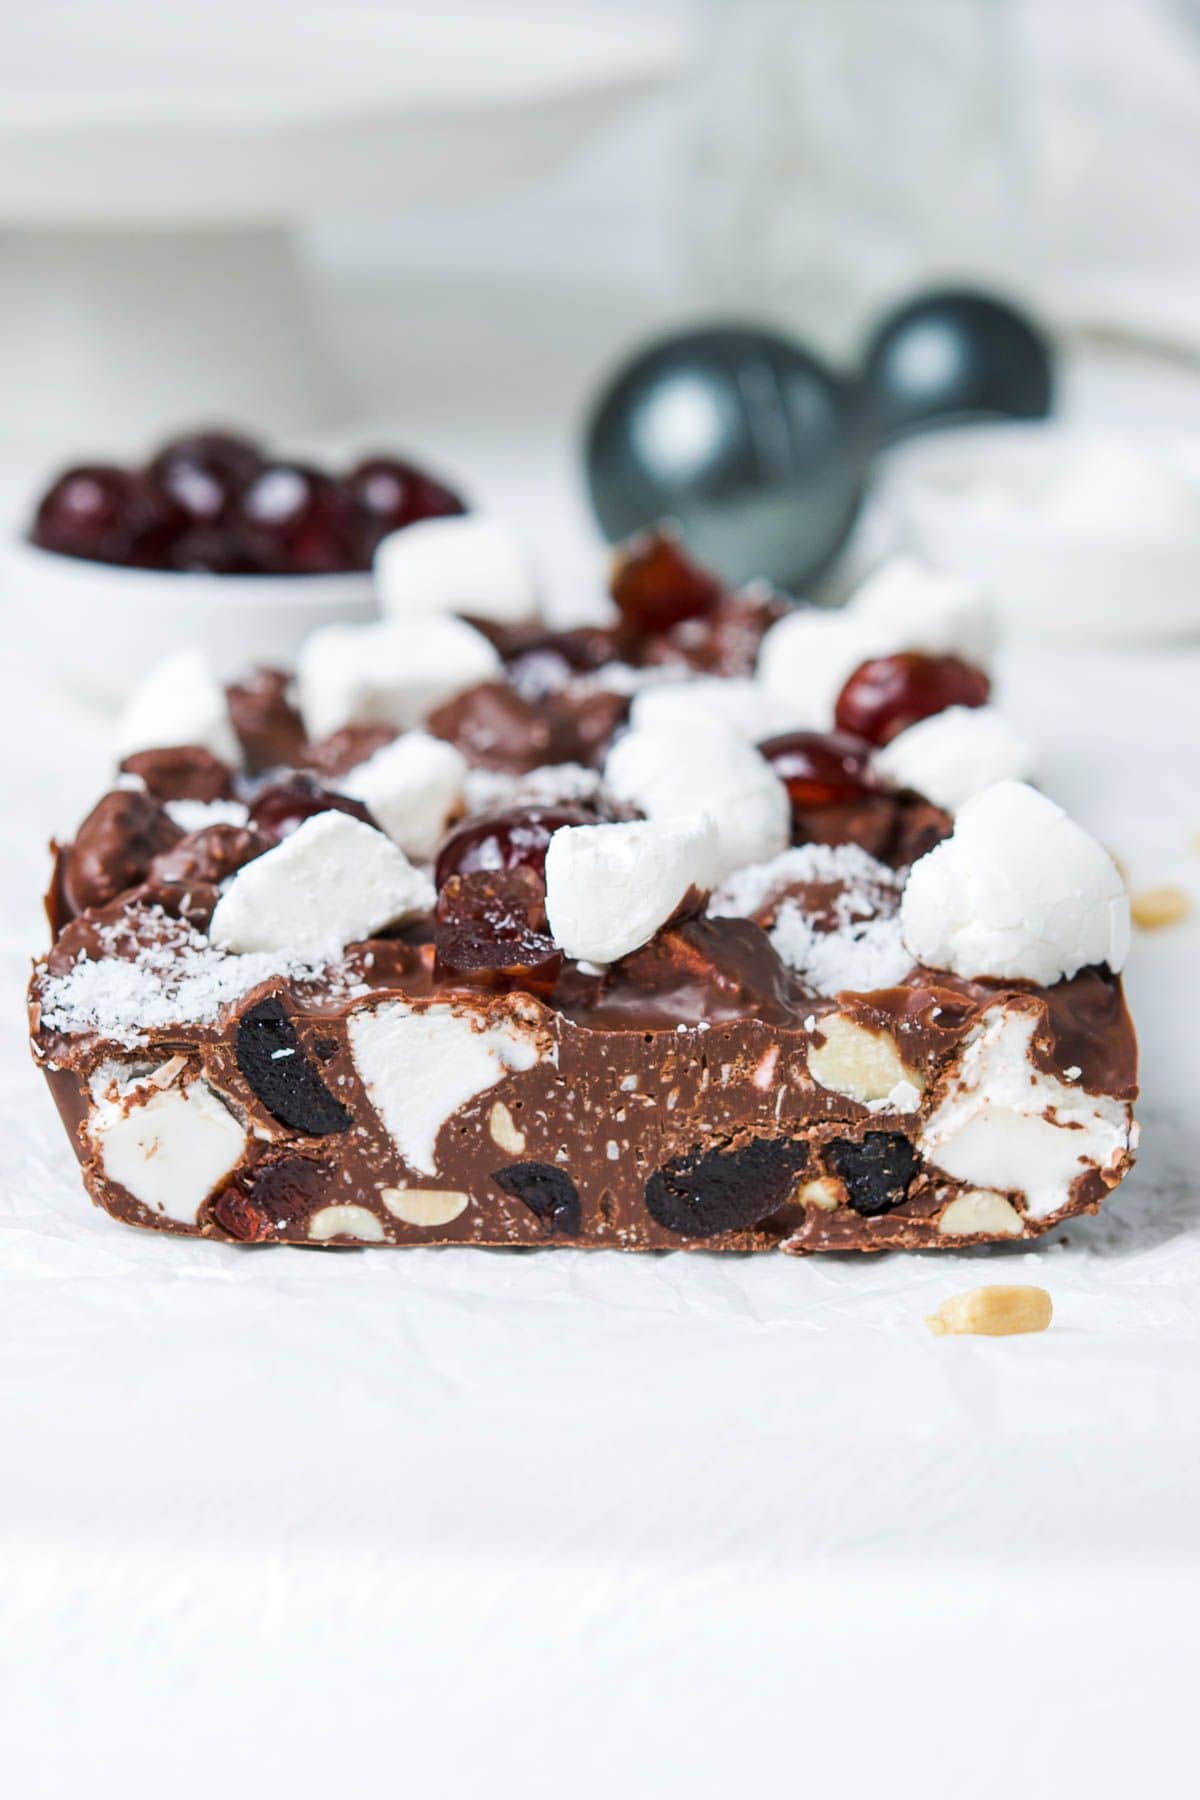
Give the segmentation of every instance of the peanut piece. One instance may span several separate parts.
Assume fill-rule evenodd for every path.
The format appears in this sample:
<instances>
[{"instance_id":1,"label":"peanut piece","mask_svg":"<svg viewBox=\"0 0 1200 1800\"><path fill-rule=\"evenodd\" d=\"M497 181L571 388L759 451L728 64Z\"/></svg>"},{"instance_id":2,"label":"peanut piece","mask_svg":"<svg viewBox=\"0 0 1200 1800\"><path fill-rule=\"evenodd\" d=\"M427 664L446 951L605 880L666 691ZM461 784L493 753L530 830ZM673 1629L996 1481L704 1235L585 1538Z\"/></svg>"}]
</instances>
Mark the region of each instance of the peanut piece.
<instances>
[{"instance_id":1,"label":"peanut piece","mask_svg":"<svg viewBox=\"0 0 1200 1800\"><path fill-rule=\"evenodd\" d=\"M1142 891L1131 897L1130 905L1133 922L1140 928L1146 930L1159 929L1182 922L1192 912L1192 903L1188 894L1178 887L1166 885Z\"/></svg>"},{"instance_id":2,"label":"peanut piece","mask_svg":"<svg viewBox=\"0 0 1200 1800\"><path fill-rule=\"evenodd\" d=\"M1052 1318L1052 1301L1047 1291L1037 1286L1017 1286L995 1285L975 1289L950 1297L925 1321L935 1335L973 1334L999 1336L1042 1331L1048 1327Z\"/></svg>"},{"instance_id":3,"label":"peanut piece","mask_svg":"<svg viewBox=\"0 0 1200 1800\"><path fill-rule=\"evenodd\" d=\"M808 1050L808 1068L819 1085L863 1104L886 1101L895 1094L898 1110L911 1111L917 1107L923 1082L921 1075L904 1064L895 1041L887 1032L862 1027L838 1012L821 1018L818 1029L825 1042Z\"/></svg>"},{"instance_id":4,"label":"peanut piece","mask_svg":"<svg viewBox=\"0 0 1200 1800\"><path fill-rule=\"evenodd\" d=\"M974 1189L960 1194L949 1202L938 1221L938 1232L944 1235L965 1235L981 1233L1012 1235L1021 1235L1024 1228L1021 1216L1005 1196L992 1190Z\"/></svg>"},{"instance_id":5,"label":"peanut piece","mask_svg":"<svg viewBox=\"0 0 1200 1800\"><path fill-rule=\"evenodd\" d=\"M459 1216L469 1204L469 1196L464 1192L451 1190L384 1188L379 1195L389 1211L396 1217L413 1226L430 1228L447 1224Z\"/></svg>"}]
</instances>

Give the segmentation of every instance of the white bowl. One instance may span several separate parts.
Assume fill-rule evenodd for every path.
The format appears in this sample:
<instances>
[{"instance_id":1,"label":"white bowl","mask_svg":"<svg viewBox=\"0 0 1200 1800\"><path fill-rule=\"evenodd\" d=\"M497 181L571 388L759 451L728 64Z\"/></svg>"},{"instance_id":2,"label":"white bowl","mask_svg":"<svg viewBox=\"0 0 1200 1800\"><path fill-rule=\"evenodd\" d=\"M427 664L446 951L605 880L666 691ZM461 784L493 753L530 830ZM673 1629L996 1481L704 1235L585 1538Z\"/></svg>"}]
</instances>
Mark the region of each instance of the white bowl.
<instances>
[{"instance_id":1,"label":"white bowl","mask_svg":"<svg viewBox=\"0 0 1200 1800\"><path fill-rule=\"evenodd\" d=\"M894 450L884 473L879 502L902 544L941 568L979 578L994 595L1005 634L1015 639L1101 643L1166 641L1200 634L1200 481L1196 446L1144 433L1115 435L1058 424L1004 424L944 430ZM1121 483L1122 458L1127 458L1129 482Z\"/></svg>"},{"instance_id":2,"label":"white bowl","mask_svg":"<svg viewBox=\"0 0 1200 1800\"><path fill-rule=\"evenodd\" d=\"M369 621L378 614L370 573L297 576L226 576L127 569L53 554L14 537L0 543L0 594L8 642L30 660L39 673L83 700L118 707L149 668L168 652L193 643L207 650L218 676L226 679L257 663L291 668L303 638L321 625Z\"/></svg>"}]
</instances>

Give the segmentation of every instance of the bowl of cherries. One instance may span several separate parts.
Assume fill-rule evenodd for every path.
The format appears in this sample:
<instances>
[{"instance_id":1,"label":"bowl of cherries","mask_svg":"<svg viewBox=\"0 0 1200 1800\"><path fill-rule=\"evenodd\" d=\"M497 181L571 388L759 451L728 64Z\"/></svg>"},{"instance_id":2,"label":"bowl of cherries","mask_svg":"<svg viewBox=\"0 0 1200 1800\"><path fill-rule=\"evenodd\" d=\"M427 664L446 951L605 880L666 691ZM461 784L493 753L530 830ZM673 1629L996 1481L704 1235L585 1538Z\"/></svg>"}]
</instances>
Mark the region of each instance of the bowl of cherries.
<instances>
[{"instance_id":1,"label":"bowl of cherries","mask_svg":"<svg viewBox=\"0 0 1200 1800\"><path fill-rule=\"evenodd\" d=\"M376 612L370 566L382 538L419 520L465 512L461 497L429 472L398 456L372 453L339 470L277 456L247 436L214 429L194 431L165 442L141 467L90 462L65 469L44 489L19 533L4 546L4 585L19 616L21 637L47 672L84 698L117 705L156 660L183 645L200 644L220 674L254 662L291 666L302 640L321 624L367 621Z\"/></svg>"}]
</instances>

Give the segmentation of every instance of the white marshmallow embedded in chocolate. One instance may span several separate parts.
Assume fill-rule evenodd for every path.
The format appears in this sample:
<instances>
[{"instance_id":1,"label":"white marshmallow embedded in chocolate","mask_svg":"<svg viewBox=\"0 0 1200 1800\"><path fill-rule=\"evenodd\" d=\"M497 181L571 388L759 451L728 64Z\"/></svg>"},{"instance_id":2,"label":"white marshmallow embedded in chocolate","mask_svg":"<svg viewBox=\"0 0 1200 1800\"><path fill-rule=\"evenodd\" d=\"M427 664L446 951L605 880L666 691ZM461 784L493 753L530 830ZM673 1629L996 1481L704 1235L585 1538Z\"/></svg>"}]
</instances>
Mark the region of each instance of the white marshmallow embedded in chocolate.
<instances>
[{"instance_id":1,"label":"white marshmallow embedded in chocolate","mask_svg":"<svg viewBox=\"0 0 1200 1800\"><path fill-rule=\"evenodd\" d=\"M195 1225L199 1207L218 1184L238 1165L248 1141L247 1130L203 1079L170 1080L170 1065L139 1074L137 1065L106 1065L93 1076L91 1086L96 1103L87 1125L88 1134L107 1178L120 1184L150 1211L187 1225Z\"/></svg>"},{"instance_id":2,"label":"white marshmallow embedded in chocolate","mask_svg":"<svg viewBox=\"0 0 1200 1800\"><path fill-rule=\"evenodd\" d=\"M319 739L349 724L382 723L404 730L418 723L427 711L461 690L499 675L501 664L497 652L485 637L461 619L432 613L378 624L329 626L312 634L301 647L297 670L299 704L308 736Z\"/></svg>"},{"instance_id":3,"label":"white marshmallow embedded in chocolate","mask_svg":"<svg viewBox=\"0 0 1200 1800\"><path fill-rule=\"evenodd\" d=\"M691 731L717 722L753 744L761 741L786 727L787 719L777 710L759 682L745 677L699 677L688 680L660 681L640 689L633 697L629 723L634 730L649 730L664 734L679 730Z\"/></svg>"},{"instance_id":4,"label":"white marshmallow embedded in chocolate","mask_svg":"<svg viewBox=\"0 0 1200 1800\"><path fill-rule=\"evenodd\" d=\"M1109 1096L1093 1095L1042 1070L1032 1059L1032 1042L1038 1016L1030 1010L1001 1006L991 1008L968 1038L957 1065L916 1141L925 1161L960 1181L1001 1193L1023 1195L1029 1216L1043 1219L1068 1204L1075 1181L1089 1171L1116 1173L1136 1142L1128 1105Z\"/></svg>"},{"instance_id":5,"label":"white marshmallow embedded in chocolate","mask_svg":"<svg viewBox=\"0 0 1200 1800\"><path fill-rule=\"evenodd\" d=\"M712 886L735 868L770 860L786 848L790 833L790 809L786 789L762 756L735 732L711 716L686 726L680 721L674 728L631 730L615 742L604 763L604 785L615 798L640 809L649 819L668 820L707 811L717 832L714 866L702 885Z\"/></svg>"},{"instance_id":6,"label":"white marshmallow embedded in chocolate","mask_svg":"<svg viewBox=\"0 0 1200 1800\"><path fill-rule=\"evenodd\" d=\"M1004 779L1025 780L1034 772L1034 752L996 707L986 705L975 708L954 706L912 725L875 753L871 764L875 776L893 788L914 790L942 808L954 812L976 793Z\"/></svg>"},{"instance_id":7,"label":"white marshmallow embedded in chocolate","mask_svg":"<svg viewBox=\"0 0 1200 1800\"><path fill-rule=\"evenodd\" d=\"M1122 968L1130 942L1129 900L1117 868L1104 848L1044 795L1019 782L1005 780L968 800L957 816L954 833L912 866L901 902L903 940L917 962L969 977L1017 978L1050 985L1088 965L1106 964L1115 972Z\"/></svg>"},{"instance_id":8,"label":"white marshmallow embedded in chocolate","mask_svg":"<svg viewBox=\"0 0 1200 1800\"><path fill-rule=\"evenodd\" d=\"M420 520L382 539L374 558L374 581L385 616L399 620L426 613L464 614L504 625L537 618L539 609L534 574L521 542L506 526L481 514Z\"/></svg>"},{"instance_id":9,"label":"white marshmallow embedded in chocolate","mask_svg":"<svg viewBox=\"0 0 1200 1800\"><path fill-rule=\"evenodd\" d=\"M350 771L340 784L343 792L363 802L379 825L407 855L419 861L431 861L450 822L463 808L467 761L456 747L419 729L404 734Z\"/></svg>"},{"instance_id":10,"label":"white marshmallow embedded in chocolate","mask_svg":"<svg viewBox=\"0 0 1200 1800\"><path fill-rule=\"evenodd\" d=\"M124 757L144 749L197 745L228 762L237 763L241 758L238 744L228 713L225 694L204 652L196 647L173 652L155 665L137 687L119 718L115 732L117 756Z\"/></svg>"},{"instance_id":11,"label":"white marshmallow embedded in chocolate","mask_svg":"<svg viewBox=\"0 0 1200 1800\"><path fill-rule=\"evenodd\" d=\"M329 955L384 928L432 910L436 897L431 881L409 863L402 851L383 833L342 812L328 811L309 818L272 850L244 865L233 877L213 912L209 935L214 944L236 953L290 949Z\"/></svg>"},{"instance_id":12,"label":"white marshmallow embedded in chocolate","mask_svg":"<svg viewBox=\"0 0 1200 1800\"><path fill-rule=\"evenodd\" d=\"M563 828L552 834L546 856L546 913L552 937L568 956L597 965L612 963L643 945L675 914L689 889L709 886L715 849L715 829L709 815Z\"/></svg>"},{"instance_id":13,"label":"white marshmallow embedded in chocolate","mask_svg":"<svg viewBox=\"0 0 1200 1800\"><path fill-rule=\"evenodd\" d=\"M991 607L983 588L973 580L934 568L909 555L896 555L881 565L854 591L845 610L857 623L890 633L892 650L909 650L934 655L953 655L983 667L989 663L994 647L994 627Z\"/></svg>"},{"instance_id":14,"label":"white marshmallow embedded in chocolate","mask_svg":"<svg viewBox=\"0 0 1200 1800\"><path fill-rule=\"evenodd\" d=\"M835 703L845 682L863 662L896 649L893 634L884 626L852 617L848 611L832 613L806 607L793 612L770 627L761 641L756 672L774 717L787 721L775 729L828 730L833 727Z\"/></svg>"},{"instance_id":15,"label":"white marshmallow embedded in chocolate","mask_svg":"<svg viewBox=\"0 0 1200 1800\"><path fill-rule=\"evenodd\" d=\"M785 728L827 730L833 726L837 697L848 678L864 661L906 651L957 656L975 664L987 664L992 646L991 612L983 592L974 583L936 571L905 555L883 564L855 592L841 611L829 612L810 607L794 611L767 630L760 647L756 674L774 706L788 716Z\"/></svg>"},{"instance_id":16,"label":"white marshmallow embedded in chocolate","mask_svg":"<svg viewBox=\"0 0 1200 1800\"><path fill-rule=\"evenodd\" d=\"M553 1060L557 1052L537 1026L516 1016L494 1017L464 1005L434 1004L415 1008L404 1002L390 1002L374 1007L362 1007L350 1013L347 1026L354 1063L371 1102L404 1161L420 1174L436 1174L436 1142L443 1125L472 1099L496 1084L506 1073L530 1070L541 1060Z\"/></svg>"}]
</instances>

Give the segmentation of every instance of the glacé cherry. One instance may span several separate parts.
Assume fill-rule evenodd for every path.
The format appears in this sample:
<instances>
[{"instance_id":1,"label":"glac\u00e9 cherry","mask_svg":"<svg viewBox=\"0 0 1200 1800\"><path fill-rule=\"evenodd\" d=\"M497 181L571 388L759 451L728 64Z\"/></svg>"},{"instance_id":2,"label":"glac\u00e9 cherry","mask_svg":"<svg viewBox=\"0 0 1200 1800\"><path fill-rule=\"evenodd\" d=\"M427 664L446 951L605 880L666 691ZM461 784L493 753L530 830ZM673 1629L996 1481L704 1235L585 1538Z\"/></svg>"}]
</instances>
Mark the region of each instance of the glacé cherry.
<instances>
[{"instance_id":1,"label":"glac\u00e9 cherry","mask_svg":"<svg viewBox=\"0 0 1200 1800\"><path fill-rule=\"evenodd\" d=\"M990 680L983 670L954 656L937 656L916 652L906 652L867 660L854 671L844 685L836 703L835 718L839 730L853 733L880 747L910 726L953 706L978 707L985 704L990 694Z\"/></svg>"},{"instance_id":2,"label":"glac\u00e9 cherry","mask_svg":"<svg viewBox=\"0 0 1200 1800\"><path fill-rule=\"evenodd\" d=\"M677 537L661 530L636 541L619 554L612 574L611 593L625 623L644 636L662 633L686 620L705 616L715 608L723 592L722 583L688 557Z\"/></svg>"},{"instance_id":3,"label":"glac\u00e9 cherry","mask_svg":"<svg viewBox=\"0 0 1200 1800\"><path fill-rule=\"evenodd\" d=\"M306 773L296 772L279 781L270 783L259 790L249 805L249 821L265 836L278 843L307 819L325 811L340 811L373 827L376 822L364 804L350 797L326 788Z\"/></svg>"}]
</instances>

